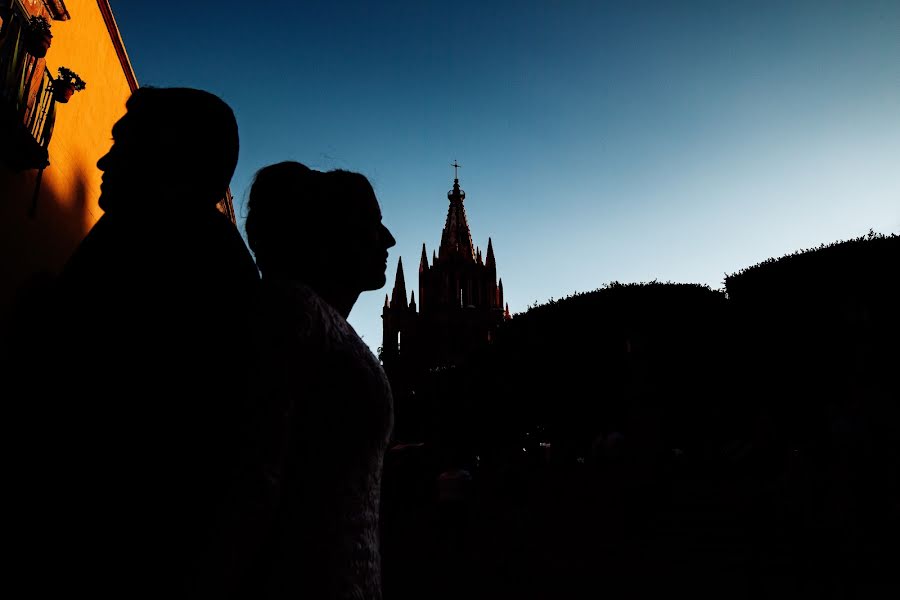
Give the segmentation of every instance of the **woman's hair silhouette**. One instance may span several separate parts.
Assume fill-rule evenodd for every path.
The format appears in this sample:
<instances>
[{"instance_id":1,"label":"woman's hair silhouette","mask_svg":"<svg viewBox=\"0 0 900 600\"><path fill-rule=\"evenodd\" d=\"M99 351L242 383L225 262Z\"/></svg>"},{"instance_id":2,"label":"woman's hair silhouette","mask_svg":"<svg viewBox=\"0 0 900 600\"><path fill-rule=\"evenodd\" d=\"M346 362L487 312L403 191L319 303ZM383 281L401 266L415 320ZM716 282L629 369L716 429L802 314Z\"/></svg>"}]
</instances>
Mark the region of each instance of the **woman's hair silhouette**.
<instances>
[{"instance_id":1,"label":"woman's hair silhouette","mask_svg":"<svg viewBox=\"0 0 900 600\"><path fill-rule=\"evenodd\" d=\"M257 174L249 195L246 231L250 247L264 277L285 277L301 281L314 289L343 313L350 313L346 303L349 299L333 297L353 295L352 302L363 291L377 289L383 286L388 248L395 244L395 240L381 221L381 214L372 186L362 174L341 170L322 172L312 170L297 162L282 162L261 169Z\"/></svg>"}]
</instances>

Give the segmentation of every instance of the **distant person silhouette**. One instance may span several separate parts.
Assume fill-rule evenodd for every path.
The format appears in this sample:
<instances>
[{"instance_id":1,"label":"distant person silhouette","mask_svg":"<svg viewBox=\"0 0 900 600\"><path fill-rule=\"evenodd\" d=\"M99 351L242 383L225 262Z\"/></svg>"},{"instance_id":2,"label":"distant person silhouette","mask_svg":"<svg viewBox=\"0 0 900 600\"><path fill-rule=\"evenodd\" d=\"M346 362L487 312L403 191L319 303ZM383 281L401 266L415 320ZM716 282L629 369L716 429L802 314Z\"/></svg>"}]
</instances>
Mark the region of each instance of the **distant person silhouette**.
<instances>
[{"instance_id":1,"label":"distant person silhouette","mask_svg":"<svg viewBox=\"0 0 900 600\"><path fill-rule=\"evenodd\" d=\"M255 457L248 463L247 482L238 489L259 492L259 497L244 496L243 507L268 512L248 519L238 505L236 522L243 521L251 537L263 531L252 527L265 522L264 536L258 537L255 567L250 569L248 598L381 599L379 508L383 459L394 421L390 386L378 360L346 320L360 293L384 287L388 249L397 243L383 223L375 193L365 176L347 171L317 172L295 162L284 162L260 169L251 188L246 226L248 240L262 274L262 289L255 313L256 348L251 389L258 411Z\"/></svg>"},{"instance_id":2,"label":"distant person silhouette","mask_svg":"<svg viewBox=\"0 0 900 600\"><path fill-rule=\"evenodd\" d=\"M63 455L57 470L61 519L60 546L53 552L64 553L66 589L84 591L91 597L183 597L206 550L216 508L224 496L237 457L236 432L246 400L246 386L233 362L239 362L249 340L245 323L249 301L259 283L259 273L236 227L216 206L225 193L237 162L239 146L237 123L229 106L208 92L184 88L141 88L126 103L127 112L113 127L113 146L97 163L103 173L99 206L105 211L69 260L59 278L60 322L54 354L59 358L51 395L55 413L51 436Z\"/></svg>"}]
</instances>

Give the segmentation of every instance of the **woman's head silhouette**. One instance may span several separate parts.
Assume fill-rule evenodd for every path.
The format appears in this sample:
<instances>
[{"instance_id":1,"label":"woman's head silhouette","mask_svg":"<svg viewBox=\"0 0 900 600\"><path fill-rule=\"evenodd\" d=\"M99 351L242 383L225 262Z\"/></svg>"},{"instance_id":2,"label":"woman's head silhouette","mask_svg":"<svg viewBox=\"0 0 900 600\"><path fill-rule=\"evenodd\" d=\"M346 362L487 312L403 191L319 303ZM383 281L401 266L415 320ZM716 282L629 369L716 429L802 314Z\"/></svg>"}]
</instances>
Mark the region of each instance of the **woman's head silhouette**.
<instances>
[{"instance_id":1,"label":"woman's head silhouette","mask_svg":"<svg viewBox=\"0 0 900 600\"><path fill-rule=\"evenodd\" d=\"M388 251L396 242L390 232L382 223L379 205L371 185L363 175L343 170L324 172L315 171L297 162L283 162L265 167L258 172L250 191L246 229L248 240L264 278L285 278L298 280L310 286L328 300L344 306L351 296L350 307L361 292L381 288L385 283L385 274Z\"/></svg>"}]
</instances>

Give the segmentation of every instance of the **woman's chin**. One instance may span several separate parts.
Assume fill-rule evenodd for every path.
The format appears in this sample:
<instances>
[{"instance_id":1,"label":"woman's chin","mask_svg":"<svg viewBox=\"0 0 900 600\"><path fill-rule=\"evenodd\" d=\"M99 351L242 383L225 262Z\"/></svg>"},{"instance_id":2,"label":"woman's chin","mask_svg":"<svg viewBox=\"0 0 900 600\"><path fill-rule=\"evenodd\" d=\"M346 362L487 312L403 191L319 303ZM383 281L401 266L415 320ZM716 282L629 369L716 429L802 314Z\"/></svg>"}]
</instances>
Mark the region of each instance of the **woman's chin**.
<instances>
[{"instance_id":1,"label":"woman's chin","mask_svg":"<svg viewBox=\"0 0 900 600\"><path fill-rule=\"evenodd\" d=\"M365 288L366 291L371 291L378 290L384 287L386 283L386 276L383 272L382 274L372 276L366 283Z\"/></svg>"}]
</instances>

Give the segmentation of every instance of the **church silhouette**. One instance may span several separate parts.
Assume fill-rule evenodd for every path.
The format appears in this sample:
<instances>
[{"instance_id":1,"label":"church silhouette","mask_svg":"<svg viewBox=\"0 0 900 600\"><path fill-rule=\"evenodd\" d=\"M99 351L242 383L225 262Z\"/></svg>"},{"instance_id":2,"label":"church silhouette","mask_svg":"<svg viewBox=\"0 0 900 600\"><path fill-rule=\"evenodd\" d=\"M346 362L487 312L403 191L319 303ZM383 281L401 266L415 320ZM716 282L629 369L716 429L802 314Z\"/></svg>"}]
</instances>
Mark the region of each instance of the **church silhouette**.
<instances>
[{"instance_id":1,"label":"church silhouette","mask_svg":"<svg viewBox=\"0 0 900 600\"><path fill-rule=\"evenodd\" d=\"M429 264L426 247L423 243L419 265L418 300L414 289L408 302L402 259L398 263L394 287L390 296L386 295L383 310L383 341L381 357L399 405L398 412L403 413L403 404L415 394L418 381L427 374L466 365L468 360L493 339L498 325L511 317L504 296L502 279L498 280L493 244L489 237L485 256L473 243L464 205L466 194L460 187L457 171L454 178L453 187L448 193L449 206L440 246Z\"/></svg>"}]
</instances>

